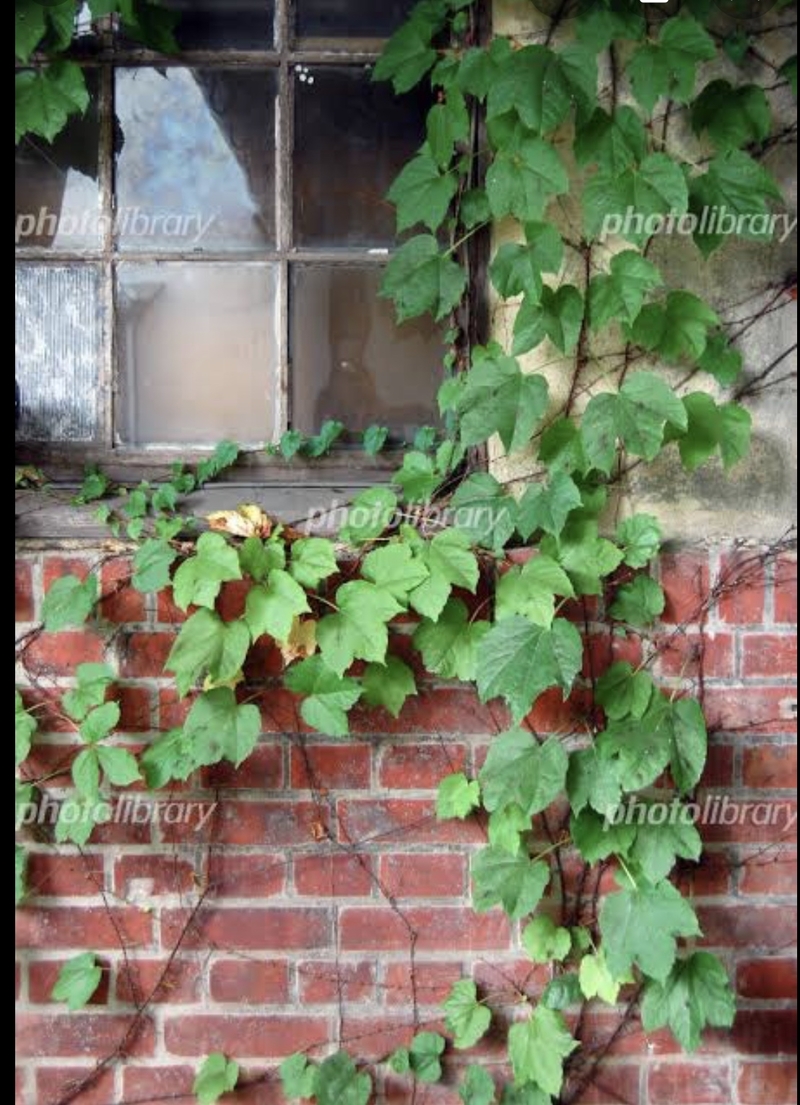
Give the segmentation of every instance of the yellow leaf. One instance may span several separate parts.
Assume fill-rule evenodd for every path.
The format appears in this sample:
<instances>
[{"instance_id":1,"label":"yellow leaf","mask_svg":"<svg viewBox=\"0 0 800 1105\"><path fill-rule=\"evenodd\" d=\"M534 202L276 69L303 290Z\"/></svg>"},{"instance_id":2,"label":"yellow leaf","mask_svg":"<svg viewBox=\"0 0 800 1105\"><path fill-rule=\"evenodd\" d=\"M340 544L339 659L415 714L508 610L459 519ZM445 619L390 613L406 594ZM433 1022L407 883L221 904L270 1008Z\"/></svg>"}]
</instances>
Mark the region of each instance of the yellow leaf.
<instances>
[{"instance_id":1,"label":"yellow leaf","mask_svg":"<svg viewBox=\"0 0 800 1105\"><path fill-rule=\"evenodd\" d=\"M317 649L316 632L317 623L312 619L301 621L299 617L295 617L289 637L286 642L279 644L284 661L287 665L297 659L303 659L313 656Z\"/></svg>"},{"instance_id":2,"label":"yellow leaf","mask_svg":"<svg viewBox=\"0 0 800 1105\"><path fill-rule=\"evenodd\" d=\"M243 538L256 537L264 539L270 536L273 528L272 520L259 506L252 504L246 504L233 511L218 511L207 516L208 525L213 530L229 533L234 536Z\"/></svg>"}]
</instances>

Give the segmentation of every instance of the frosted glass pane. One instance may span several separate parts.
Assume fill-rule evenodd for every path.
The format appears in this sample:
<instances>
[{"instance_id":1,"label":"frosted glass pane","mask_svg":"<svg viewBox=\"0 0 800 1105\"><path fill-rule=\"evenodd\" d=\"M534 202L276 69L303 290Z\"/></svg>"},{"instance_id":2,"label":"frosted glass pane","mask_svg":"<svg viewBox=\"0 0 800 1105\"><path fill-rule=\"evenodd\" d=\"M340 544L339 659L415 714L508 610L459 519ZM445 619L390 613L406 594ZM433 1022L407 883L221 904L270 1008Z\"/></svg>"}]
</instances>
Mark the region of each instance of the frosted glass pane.
<instances>
[{"instance_id":1,"label":"frosted glass pane","mask_svg":"<svg viewBox=\"0 0 800 1105\"><path fill-rule=\"evenodd\" d=\"M163 263L159 264L122 263L118 268L117 302L120 409L118 431L123 441L132 444L215 444L225 437L247 445L275 439L280 411L277 291L277 267L265 264Z\"/></svg>"},{"instance_id":2,"label":"frosted glass pane","mask_svg":"<svg viewBox=\"0 0 800 1105\"><path fill-rule=\"evenodd\" d=\"M250 50L267 49L273 45L274 17L274 0L167 0L165 6L177 12L180 18L174 33L179 44L183 49L237 49Z\"/></svg>"},{"instance_id":3,"label":"frosted glass pane","mask_svg":"<svg viewBox=\"0 0 800 1105\"><path fill-rule=\"evenodd\" d=\"M95 265L43 266L22 264L18 266L16 285L16 377L20 395L20 416L18 436L25 441L91 441L99 435L99 371L102 335L100 307L100 271Z\"/></svg>"},{"instance_id":4,"label":"frosted glass pane","mask_svg":"<svg viewBox=\"0 0 800 1105\"><path fill-rule=\"evenodd\" d=\"M419 426L437 422L435 397L442 375L443 350L440 331L430 319L416 320L396 326L391 303L377 297L383 272L376 268L362 269L350 266L303 265L294 267L292 320L293 426L306 433L316 432L326 419L340 419L349 430L362 430L375 423L390 427L399 437L410 438Z\"/></svg>"},{"instance_id":5,"label":"frosted glass pane","mask_svg":"<svg viewBox=\"0 0 800 1105\"><path fill-rule=\"evenodd\" d=\"M253 249L272 244L275 239L275 108L275 77L272 71L173 68L165 69L118 69L116 77L118 246L125 250L182 252Z\"/></svg>"}]
</instances>

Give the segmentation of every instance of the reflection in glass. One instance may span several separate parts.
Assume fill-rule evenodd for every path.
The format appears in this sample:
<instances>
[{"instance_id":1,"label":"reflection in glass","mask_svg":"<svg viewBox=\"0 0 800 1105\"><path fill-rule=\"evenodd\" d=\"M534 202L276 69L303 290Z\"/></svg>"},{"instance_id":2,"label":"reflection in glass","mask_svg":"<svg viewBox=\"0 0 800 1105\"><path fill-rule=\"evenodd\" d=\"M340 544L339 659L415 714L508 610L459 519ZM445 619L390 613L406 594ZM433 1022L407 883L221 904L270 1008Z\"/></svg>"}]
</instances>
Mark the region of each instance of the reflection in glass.
<instances>
[{"instance_id":1,"label":"reflection in glass","mask_svg":"<svg viewBox=\"0 0 800 1105\"><path fill-rule=\"evenodd\" d=\"M274 0L166 0L165 6L175 11L180 16L174 33L178 43L184 49L200 49L217 50L222 49L263 50L272 46L274 23Z\"/></svg>"},{"instance_id":2,"label":"reflection in glass","mask_svg":"<svg viewBox=\"0 0 800 1105\"><path fill-rule=\"evenodd\" d=\"M360 268L349 266L295 265L292 284L292 417L293 427L305 433L315 433L326 419L339 419L351 430L362 430L375 423L388 426L398 436L409 439L417 427L437 421L435 396L441 379L443 350L440 330L427 318L396 326L391 302L377 298L383 272L378 268Z\"/></svg>"},{"instance_id":3,"label":"reflection in glass","mask_svg":"<svg viewBox=\"0 0 800 1105\"><path fill-rule=\"evenodd\" d=\"M120 69L116 73L118 245L125 250L203 251L213 249L255 249L274 242L275 79L272 72L171 68L167 69Z\"/></svg>"},{"instance_id":4,"label":"reflection in glass","mask_svg":"<svg viewBox=\"0 0 800 1105\"><path fill-rule=\"evenodd\" d=\"M247 445L275 439L280 389L277 326L277 267L265 264L162 263L156 264L124 263L118 266L117 309L117 342L121 404L118 427L122 441L131 444L213 444L227 437Z\"/></svg>"},{"instance_id":5,"label":"reflection in glass","mask_svg":"<svg viewBox=\"0 0 800 1105\"><path fill-rule=\"evenodd\" d=\"M73 115L52 144L30 133L24 137L15 151L15 245L22 247L50 248L56 251L72 251L101 247L102 241L98 179L98 156L99 134L95 74L87 70L86 79L92 98L85 116Z\"/></svg>"},{"instance_id":6,"label":"reflection in glass","mask_svg":"<svg viewBox=\"0 0 800 1105\"><path fill-rule=\"evenodd\" d=\"M97 265L18 265L16 284L16 377L20 398L19 438L30 441L90 441L98 437L99 391L99 372L102 330L100 307L100 271Z\"/></svg>"},{"instance_id":7,"label":"reflection in glass","mask_svg":"<svg viewBox=\"0 0 800 1105\"><path fill-rule=\"evenodd\" d=\"M295 188L295 244L311 246L379 246L394 243L396 222L394 208L386 201L386 193L397 175L423 141L425 112L430 105L429 95L421 91L397 98L388 85L372 83L370 68L304 67L296 79Z\"/></svg>"},{"instance_id":8,"label":"reflection in glass","mask_svg":"<svg viewBox=\"0 0 800 1105\"><path fill-rule=\"evenodd\" d=\"M402 24L417 0L314 0L296 0L297 9L296 28L299 37L310 38L348 37L353 38L387 38Z\"/></svg>"}]
</instances>

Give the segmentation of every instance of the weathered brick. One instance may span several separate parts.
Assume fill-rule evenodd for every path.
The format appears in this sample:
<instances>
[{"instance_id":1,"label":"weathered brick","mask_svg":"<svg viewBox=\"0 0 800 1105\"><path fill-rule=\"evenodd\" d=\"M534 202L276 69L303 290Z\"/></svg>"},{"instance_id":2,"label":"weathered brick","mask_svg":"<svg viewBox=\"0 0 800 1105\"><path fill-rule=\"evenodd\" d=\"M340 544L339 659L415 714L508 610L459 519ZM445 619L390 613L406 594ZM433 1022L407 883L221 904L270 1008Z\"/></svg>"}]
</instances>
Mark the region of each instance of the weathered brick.
<instances>
[{"instance_id":1,"label":"weathered brick","mask_svg":"<svg viewBox=\"0 0 800 1105\"><path fill-rule=\"evenodd\" d=\"M81 908L63 906L49 908L29 907L16 913L16 942L18 947L26 948L67 949L80 948L117 949L121 936L129 946L146 946L152 941L152 919L140 910L123 907L108 911L105 907Z\"/></svg>"},{"instance_id":2,"label":"weathered brick","mask_svg":"<svg viewBox=\"0 0 800 1105\"><path fill-rule=\"evenodd\" d=\"M797 746L778 746L763 744L756 747L745 748L743 754L743 781L745 786L754 788L795 790L797 786Z\"/></svg>"},{"instance_id":3,"label":"weathered brick","mask_svg":"<svg viewBox=\"0 0 800 1105\"><path fill-rule=\"evenodd\" d=\"M32 622L35 617L35 605L33 593L32 566L29 561L17 560L15 564L15 622Z\"/></svg>"},{"instance_id":4,"label":"weathered brick","mask_svg":"<svg viewBox=\"0 0 800 1105\"><path fill-rule=\"evenodd\" d=\"M742 674L745 679L762 677L767 678L795 677L797 673L797 636L762 633L749 633L742 637Z\"/></svg>"},{"instance_id":5,"label":"weathered brick","mask_svg":"<svg viewBox=\"0 0 800 1105\"><path fill-rule=\"evenodd\" d=\"M797 993L797 958L749 959L739 964L737 970L737 990L744 997L751 999L778 1000L793 1000Z\"/></svg>"},{"instance_id":6,"label":"weathered brick","mask_svg":"<svg viewBox=\"0 0 800 1105\"><path fill-rule=\"evenodd\" d=\"M213 1051L221 1051L227 1054L259 1058L283 1058L298 1051L325 1045L329 1038L329 1023L325 1017L311 1017L305 1014L291 1015L262 1015L236 1016L228 1014L186 1015L167 1018L165 1022L165 1039L167 1051L176 1056L204 1056Z\"/></svg>"},{"instance_id":7,"label":"weathered brick","mask_svg":"<svg viewBox=\"0 0 800 1105\"><path fill-rule=\"evenodd\" d=\"M665 592L666 604L661 620L666 624L688 624L702 620L704 607L708 600L710 589L710 574L707 554L680 552L678 553L664 553L660 560L661 584Z\"/></svg>"},{"instance_id":8,"label":"weathered brick","mask_svg":"<svg viewBox=\"0 0 800 1105\"><path fill-rule=\"evenodd\" d=\"M133 569L130 559L121 557L103 565L100 576L100 584L102 599L100 606L100 615L107 621L118 624L145 622L147 616L145 596L130 584Z\"/></svg>"},{"instance_id":9,"label":"weathered brick","mask_svg":"<svg viewBox=\"0 0 800 1105\"><path fill-rule=\"evenodd\" d=\"M98 663L104 660L104 641L99 635L89 630L66 630L56 633L43 632L32 639L23 656L23 664L30 673L37 678L72 675L79 664L90 662Z\"/></svg>"},{"instance_id":10,"label":"weathered brick","mask_svg":"<svg viewBox=\"0 0 800 1105\"><path fill-rule=\"evenodd\" d=\"M292 745L290 774L292 787L296 789L320 791L362 789L369 787L370 783L372 753L369 745L355 742L344 745L320 745L300 739Z\"/></svg>"},{"instance_id":11,"label":"weathered brick","mask_svg":"<svg viewBox=\"0 0 800 1105\"><path fill-rule=\"evenodd\" d=\"M187 929L191 914L185 909L164 910L162 916L162 941L172 947L185 931L183 947L190 948L206 947L211 943L219 950L238 951L255 950L298 951L313 948L325 949L331 945L331 921L327 910L313 907L301 908L272 906L268 908L234 907L202 910Z\"/></svg>"},{"instance_id":12,"label":"weathered brick","mask_svg":"<svg viewBox=\"0 0 800 1105\"><path fill-rule=\"evenodd\" d=\"M176 638L174 634L161 631L142 631L128 634L122 641L121 648L120 675L124 678L157 678L166 676L165 668L166 662Z\"/></svg>"},{"instance_id":13,"label":"weathered brick","mask_svg":"<svg viewBox=\"0 0 800 1105\"><path fill-rule=\"evenodd\" d=\"M697 1062L654 1063L648 1071L648 1089L650 1105L730 1105L733 1094L731 1071L729 1064L710 1063L706 1060Z\"/></svg>"},{"instance_id":14,"label":"weathered brick","mask_svg":"<svg viewBox=\"0 0 800 1105\"><path fill-rule=\"evenodd\" d=\"M455 854L430 855L426 854L402 854L393 852L380 860L380 882L385 892L395 898L455 898L464 894L467 883L467 864L466 857Z\"/></svg>"},{"instance_id":15,"label":"weathered brick","mask_svg":"<svg viewBox=\"0 0 800 1105\"><path fill-rule=\"evenodd\" d=\"M465 770L467 751L465 746L447 739L437 744L393 744L384 746L381 751L379 773L380 785L392 790L419 789L436 791L443 776Z\"/></svg>"},{"instance_id":16,"label":"weathered brick","mask_svg":"<svg viewBox=\"0 0 800 1105\"><path fill-rule=\"evenodd\" d=\"M352 855L332 852L326 855L314 855L298 857L294 864L294 879L297 892L302 895L325 898L370 896L374 885L373 862L370 856Z\"/></svg>"},{"instance_id":17,"label":"weathered brick","mask_svg":"<svg viewBox=\"0 0 800 1105\"><path fill-rule=\"evenodd\" d=\"M780 556L776 562L774 572L774 614L776 623L797 625L797 563L796 556Z\"/></svg>"},{"instance_id":18,"label":"weathered brick","mask_svg":"<svg viewBox=\"0 0 800 1105\"><path fill-rule=\"evenodd\" d=\"M740 625L758 624L764 621L766 574L762 558L757 551L742 551L731 554L723 554L720 561L719 582L723 589L718 605L718 617L726 623Z\"/></svg>"},{"instance_id":19,"label":"weathered brick","mask_svg":"<svg viewBox=\"0 0 800 1105\"><path fill-rule=\"evenodd\" d=\"M35 1058L41 1055L45 1047L49 1058L91 1057L100 1058L113 1053L130 1028L130 1018L126 1015L99 1013L23 1013L18 1013L16 1025L16 1053L19 1058ZM140 1032L131 1044L130 1053L139 1057L153 1054L155 1038L151 1020L145 1016L139 1023Z\"/></svg>"},{"instance_id":20,"label":"weathered brick","mask_svg":"<svg viewBox=\"0 0 800 1105\"><path fill-rule=\"evenodd\" d=\"M300 1000L308 1004L337 1003L340 999L352 1002L363 1002L374 998L376 985L375 968L372 963L364 961L349 962L329 960L300 962L297 969Z\"/></svg>"},{"instance_id":21,"label":"weathered brick","mask_svg":"<svg viewBox=\"0 0 800 1105\"><path fill-rule=\"evenodd\" d=\"M210 969L210 990L212 1001L245 1005L252 1004L282 1004L289 1000L289 977L288 966L285 961L273 961L265 962L244 958L236 960L224 960L213 963Z\"/></svg>"},{"instance_id":22,"label":"weathered brick","mask_svg":"<svg viewBox=\"0 0 800 1105\"><path fill-rule=\"evenodd\" d=\"M797 1069L795 1064L778 1060L770 1062L745 1062L740 1065L738 1088L738 1099L741 1105L797 1105Z\"/></svg>"}]
</instances>

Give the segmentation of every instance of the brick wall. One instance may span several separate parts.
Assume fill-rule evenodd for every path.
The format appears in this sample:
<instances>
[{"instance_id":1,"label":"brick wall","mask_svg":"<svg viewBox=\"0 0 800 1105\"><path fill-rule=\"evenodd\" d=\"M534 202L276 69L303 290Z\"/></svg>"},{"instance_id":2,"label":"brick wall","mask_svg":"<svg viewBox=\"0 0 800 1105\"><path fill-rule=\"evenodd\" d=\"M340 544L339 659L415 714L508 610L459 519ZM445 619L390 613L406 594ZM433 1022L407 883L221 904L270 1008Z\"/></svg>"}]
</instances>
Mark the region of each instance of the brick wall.
<instances>
[{"instance_id":1,"label":"brick wall","mask_svg":"<svg viewBox=\"0 0 800 1105\"><path fill-rule=\"evenodd\" d=\"M501 1001L519 983L533 992L547 979L521 957L517 932L497 909L477 917L469 906L468 855L484 840L481 823L438 823L432 815L436 782L451 770L475 771L505 718L462 687L429 683L396 722L376 710L359 714L351 741L335 743L302 730L292 697L278 688L264 696L262 740L256 753L240 770L216 769L171 795L179 801L218 803L204 828L169 823L166 804L159 824L105 825L84 851L34 842L30 876L35 893L17 915L18 1103L172 1101L189 1092L198 1057L222 1049L240 1060L246 1073L259 1073L295 1050L339 1041L360 1058L384 1056L419 1025L436 1023L437 1005L455 979L470 972ZM707 860L682 876L700 911L706 944L722 951L736 980L741 1010L732 1033L712 1032L702 1053L687 1059L662 1032L648 1039L636 1025L617 1042L597 1084L580 1101L637 1105L788 1105L795 1102L795 831L777 808L794 809L795 765L796 562L787 555L763 568L754 553L692 550L665 555L659 568L670 599L659 634L661 676L699 685L714 734L704 794L762 803L776 823L707 827ZM119 669L124 741L136 749L155 731L176 725L183 709L161 669L181 615L165 600L145 600L124 586L125 564L115 559L102 568L105 618L115 629L105 653ZM27 700L41 704L45 727L29 769L57 786L71 739L56 705L76 663L103 657L105 641L93 629L36 637L26 652ZM17 562L16 583L18 634L35 621L46 584L64 572L86 572L98 556L28 552ZM88 947L98 952L107 970L100 990L85 1012L71 1014L48 998L61 961ZM532 719L539 729L566 732L580 716L580 697L565 707L548 694ZM75 1097L71 1088L124 1041L125 1058ZM264 1105L282 1100L272 1077L235 1098ZM588 651L595 675L621 644L599 634ZM412 1100L404 1082L381 1082L377 1101L401 1105ZM599 1040L615 1023L607 1011L585 1022L584 1038ZM424 1087L417 1105L446 1105L457 1100L452 1090ZM250 677L275 674L275 656L266 648L251 664ZM223 598L233 611L243 596L233 587ZM481 1052L486 1064L497 1059L491 1040ZM705 613L705 598L714 589L718 601Z\"/></svg>"}]
</instances>

